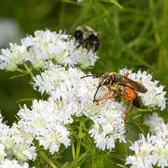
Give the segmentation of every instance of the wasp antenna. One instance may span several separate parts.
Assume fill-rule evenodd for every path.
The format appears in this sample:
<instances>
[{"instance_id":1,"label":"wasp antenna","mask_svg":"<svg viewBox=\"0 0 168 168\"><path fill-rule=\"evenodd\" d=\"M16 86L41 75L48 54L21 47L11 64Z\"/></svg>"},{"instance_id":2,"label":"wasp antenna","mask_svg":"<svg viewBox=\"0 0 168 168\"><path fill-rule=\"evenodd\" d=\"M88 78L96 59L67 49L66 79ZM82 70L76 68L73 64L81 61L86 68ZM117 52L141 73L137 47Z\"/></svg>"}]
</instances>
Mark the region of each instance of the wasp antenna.
<instances>
[{"instance_id":1,"label":"wasp antenna","mask_svg":"<svg viewBox=\"0 0 168 168\"><path fill-rule=\"evenodd\" d=\"M82 76L81 79L83 78L90 77L90 76L97 77L97 75L93 74L89 74L91 75Z\"/></svg>"},{"instance_id":2,"label":"wasp antenna","mask_svg":"<svg viewBox=\"0 0 168 168\"><path fill-rule=\"evenodd\" d=\"M100 87L100 84L99 84L96 91L94 95L93 101L95 102L96 100L96 96Z\"/></svg>"}]
</instances>

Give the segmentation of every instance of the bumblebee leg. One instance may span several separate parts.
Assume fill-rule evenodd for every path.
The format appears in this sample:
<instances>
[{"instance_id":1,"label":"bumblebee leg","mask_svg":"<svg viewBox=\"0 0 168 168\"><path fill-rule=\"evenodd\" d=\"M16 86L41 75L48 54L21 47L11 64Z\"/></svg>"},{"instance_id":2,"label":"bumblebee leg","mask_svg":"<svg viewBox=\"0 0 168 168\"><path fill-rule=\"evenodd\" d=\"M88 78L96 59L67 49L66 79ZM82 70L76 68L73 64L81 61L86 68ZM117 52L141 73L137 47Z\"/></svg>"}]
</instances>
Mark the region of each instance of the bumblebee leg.
<instances>
[{"instance_id":1,"label":"bumblebee leg","mask_svg":"<svg viewBox=\"0 0 168 168\"><path fill-rule=\"evenodd\" d=\"M78 44L73 51L73 52L79 48L79 47L83 45L84 42L82 42Z\"/></svg>"},{"instance_id":2,"label":"bumblebee leg","mask_svg":"<svg viewBox=\"0 0 168 168\"><path fill-rule=\"evenodd\" d=\"M76 50L85 43L86 43L86 40L82 40L84 39L80 40L77 40L76 43L78 43L74 50L72 51L74 52Z\"/></svg>"}]
</instances>

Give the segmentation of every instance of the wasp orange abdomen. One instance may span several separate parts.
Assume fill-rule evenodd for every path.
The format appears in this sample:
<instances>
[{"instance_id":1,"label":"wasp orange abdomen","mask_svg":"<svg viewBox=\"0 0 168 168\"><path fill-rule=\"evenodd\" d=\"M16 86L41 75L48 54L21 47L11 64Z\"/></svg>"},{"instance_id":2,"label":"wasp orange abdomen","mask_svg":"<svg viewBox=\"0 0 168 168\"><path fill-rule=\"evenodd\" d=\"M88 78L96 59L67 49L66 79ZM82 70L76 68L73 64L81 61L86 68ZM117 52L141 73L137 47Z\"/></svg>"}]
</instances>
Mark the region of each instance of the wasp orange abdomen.
<instances>
[{"instance_id":1,"label":"wasp orange abdomen","mask_svg":"<svg viewBox=\"0 0 168 168\"><path fill-rule=\"evenodd\" d=\"M123 96L122 94L121 97L126 99L129 100L134 100L135 99L137 95L135 91L132 89L128 87L125 87L124 92Z\"/></svg>"}]
</instances>

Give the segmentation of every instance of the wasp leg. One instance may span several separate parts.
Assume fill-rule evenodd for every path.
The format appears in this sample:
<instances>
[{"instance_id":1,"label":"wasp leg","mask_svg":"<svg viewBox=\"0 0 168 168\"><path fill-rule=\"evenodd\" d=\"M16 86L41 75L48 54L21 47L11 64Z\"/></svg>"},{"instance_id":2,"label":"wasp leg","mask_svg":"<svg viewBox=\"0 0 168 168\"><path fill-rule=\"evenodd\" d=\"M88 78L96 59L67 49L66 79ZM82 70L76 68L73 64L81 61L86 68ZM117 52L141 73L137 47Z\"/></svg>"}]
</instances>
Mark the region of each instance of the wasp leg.
<instances>
[{"instance_id":1,"label":"wasp leg","mask_svg":"<svg viewBox=\"0 0 168 168\"><path fill-rule=\"evenodd\" d=\"M119 94L115 93L111 95L109 95L111 91L109 88L108 91L104 94L105 95L96 100L98 102L106 99L110 99L118 96L118 95Z\"/></svg>"},{"instance_id":2,"label":"wasp leg","mask_svg":"<svg viewBox=\"0 0 168 168\"><path fill-rule=\"evenodd\" d=\"M102 101L102 100L114 98L118 96L118 95L119 94L115 93L112 95L107 95L110 93L106 93L105 95L98 99L98 101Z\"/></svg>"},{"instance_id":3,"label":"wasp leg","mask_svg":"<svg viewBox=\"0 0 168 168\"><path fill-rule=\"evenodd\" d=\"M125 112L124 113L125 117L124 119L126 122L127 116L129 111L131 110L133 101L130 101L130 103Z\"/></svg>"},{"instance_id":4,"label":"wasp leg","mask_svg":"<svg viewBox=\"0 0 168 168\"><path fill-rule=\"evenodd\" d=\"M109 97L110 92L109 88L108 91L103 95L105 96L103 96L98 99L96 99L97 102L102 101L102 100L107 99L108 95Z\"/></svg>"}]
</instances>

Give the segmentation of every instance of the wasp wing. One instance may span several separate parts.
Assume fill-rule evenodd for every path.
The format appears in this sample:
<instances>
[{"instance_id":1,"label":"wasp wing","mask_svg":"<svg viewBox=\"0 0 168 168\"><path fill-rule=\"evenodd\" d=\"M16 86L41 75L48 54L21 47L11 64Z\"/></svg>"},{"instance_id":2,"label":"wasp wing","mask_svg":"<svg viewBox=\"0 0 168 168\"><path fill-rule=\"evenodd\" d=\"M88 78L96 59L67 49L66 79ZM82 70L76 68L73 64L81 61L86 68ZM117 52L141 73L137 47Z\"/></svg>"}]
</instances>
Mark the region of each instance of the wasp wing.
<instances>
[{"instance_id":1,"label":"wasp wing","mask_svg":"<svg viewBox=\"0 0 168 168\"><path fill-rule=\"evenodd\" d=\"M123 76L123 78L121 78L119 82L118 83L118 84L132 88L132 89L142 93L146 93L147 91L147 90L143 84L139 82L134 81L128 78Z\"/></svg>"}]
</instances>

